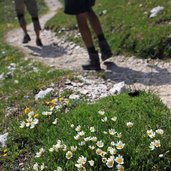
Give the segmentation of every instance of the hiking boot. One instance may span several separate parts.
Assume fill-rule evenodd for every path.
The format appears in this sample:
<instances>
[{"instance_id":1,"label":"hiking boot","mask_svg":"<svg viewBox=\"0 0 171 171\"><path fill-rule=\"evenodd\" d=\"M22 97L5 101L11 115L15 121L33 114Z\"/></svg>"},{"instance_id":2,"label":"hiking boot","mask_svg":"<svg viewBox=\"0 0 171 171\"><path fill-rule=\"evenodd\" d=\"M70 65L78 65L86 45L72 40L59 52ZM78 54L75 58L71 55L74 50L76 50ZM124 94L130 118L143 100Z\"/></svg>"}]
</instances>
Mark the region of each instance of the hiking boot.
<instances>
[{"instance_id":1,"label":"hiking boot","mask_svg":"<svg viewBox=\"0 0 171 171\"><path fill-rule=\"evenodd\" d=\"M89 54L89 60L87 64L82 65L83 70L101 70L99 57L98 53L93 53L95 54Z\"/></svg>"},{"instance_id":2,"label":"hiking boot","mask_svg":"<svg viewBox=\"0 0 171 171\"><path fill-rule=\"evenodd\" d=\"M30 40L31 42L31 39L29 35L27 34L25 35L24 35L22 43L24 44L29 42Z\"/></svg>"},{"instance_id":3,"label":"hiking boot","mask_svg":"<svg viewBox=\"0 0 171 171\"><path fill-rule=\"evenodd\" d=\"M42 42L40 38L37 38L36 41L36 45L39 46L43 46Z\"/></svg>"},{"instance_id":4,"label":"hiking boot","mask_svg":"<svg viewBox=\"0 0 171 171\"><path fill-rule=\"evenodd\" d=\"M111 56L112 58L112 54L113 55L110 47L107 41L105 40L99 42L99 46L101 51L101 57L102 61L104 61L110 58Z\"/></svg>"}]
</instances>

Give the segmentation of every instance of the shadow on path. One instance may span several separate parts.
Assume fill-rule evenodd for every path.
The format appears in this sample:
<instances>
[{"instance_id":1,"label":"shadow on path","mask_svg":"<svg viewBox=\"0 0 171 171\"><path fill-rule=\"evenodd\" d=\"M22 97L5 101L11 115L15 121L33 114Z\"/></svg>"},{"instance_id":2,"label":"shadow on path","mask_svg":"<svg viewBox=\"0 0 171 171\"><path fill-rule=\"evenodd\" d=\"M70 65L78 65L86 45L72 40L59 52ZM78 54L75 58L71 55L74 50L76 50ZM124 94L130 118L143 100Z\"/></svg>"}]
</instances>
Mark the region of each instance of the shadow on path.
<instances>
[{"instance_id":1,"label":"shadow on path","mask_svg":"<svg viewBox=\"0 0 171 171\"><path fill-rule=\"evenodd\" d=\"M106 78L109 78L114 81L118 82L125 81L126 84L130 85L134 83L140 83L147 86L158 86L162 85L171 84L171 74L167 69L163 69L157 66L149 65L148 66L154 71L149 72L145 73L147 72L136 71L130 68L122 67L117 66L117 65L112 62L105 62L104 65L106 65Z\"/></svg>"},{"instance_id":2,"label":"shadow on path","mask_svg":"<svg viewBox=\"0 0 171 171\"><path fill-rule=\"evenodd\" d=\"M49 45L44 45L43 47L39 47L27 45L24 47L26 47L32 51L33 51L32 55L37 56L49 58L56 58L64 55L67 54L67 50L61 46L55 45L57 44L53 45L55 44L51 44Z\"/></svg>"}]
</instances>

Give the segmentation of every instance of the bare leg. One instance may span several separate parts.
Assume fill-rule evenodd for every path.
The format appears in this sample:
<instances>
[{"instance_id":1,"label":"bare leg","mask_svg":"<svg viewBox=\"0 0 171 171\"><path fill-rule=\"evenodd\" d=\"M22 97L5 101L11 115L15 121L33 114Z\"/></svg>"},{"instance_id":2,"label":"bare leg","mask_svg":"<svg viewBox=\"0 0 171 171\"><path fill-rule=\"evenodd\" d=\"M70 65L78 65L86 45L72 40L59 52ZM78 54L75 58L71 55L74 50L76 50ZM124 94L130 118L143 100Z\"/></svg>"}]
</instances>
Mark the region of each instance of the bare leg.
<instances>
[{"instance_id":1,"label":"bare leg","mask_svg":"<svg viewBox=\"0 0 171 171\"><path fill-rule=\"evenodd\" d=\"M88 12L84 12L86 13L83 13L76 15L76 17L80 33L81 33L81 35L89 54L89 59L90 59L88 63L84 65L82 65L82 68L85 70L99 70L101 69L100 64L99 57L97 51L95 50L93 42L92 37L88 24ZM92 50L94 52L91 52ZM90 50L91 48L91 51Z\"/></svg>"},{"instance_id":2,"label":"bare leg","mask_svg":"<svg viewBox=\"0 0 171 171\"><path fill-rule=\"evenodd\" d=\"M104 61L109 58L112 57L112 52L110 47L103 33L103 31L99 20L97 16L93 10L92 8L89 13L88 11L88 18L91 26L96 34L98 39L99 45L101 52L101 57L103 61Z\"/></svg>"},{"instance_id":3,"label":"bare leg","mask_svg":"<svg viewBox=\"0 0 171 171\"><path fill-rule=\"evenodd\" d=\"M83 13L76 15L76 17L80 33L81 33L81 35L86 47L88 48L94 46L93 43L92 36L90 30L88 26L88 21L87 23L88 17L88 13L86 12L84 13Z\"/></svg>"},{"instance_id":4,"label":"bare leg","mask_svg":"<svg viewBox=\"0 0 171 171\"><path fill-rule=\"evenodd\" d=\"M89 11L88 14L88 18L90 22L90 24L97 36L103 34L102 28L99 20L97 16L93 10L91 9L90 13Z\"/></svg>"}]
</instances>

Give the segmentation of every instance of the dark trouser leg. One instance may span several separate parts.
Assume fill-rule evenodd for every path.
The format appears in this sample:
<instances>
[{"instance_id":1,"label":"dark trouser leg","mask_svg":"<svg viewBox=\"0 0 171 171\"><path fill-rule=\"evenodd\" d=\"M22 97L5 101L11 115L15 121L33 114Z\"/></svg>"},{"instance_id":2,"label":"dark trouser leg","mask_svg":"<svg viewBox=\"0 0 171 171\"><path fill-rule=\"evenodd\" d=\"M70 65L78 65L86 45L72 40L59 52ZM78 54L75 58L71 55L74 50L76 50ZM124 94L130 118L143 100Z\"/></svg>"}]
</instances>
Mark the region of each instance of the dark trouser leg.
<instances>
[{"instance_id":1,"label":"dark trouser leg","mask_svg":"<svg viewBox=\"0 0 171 171\"><path fill-rule=\"evenodd\" d=\"M25 35L27 35L27 31L25 18L23 13L18 13L17 16L18 20L23 31Z\"/></svg>"}]
</instances>

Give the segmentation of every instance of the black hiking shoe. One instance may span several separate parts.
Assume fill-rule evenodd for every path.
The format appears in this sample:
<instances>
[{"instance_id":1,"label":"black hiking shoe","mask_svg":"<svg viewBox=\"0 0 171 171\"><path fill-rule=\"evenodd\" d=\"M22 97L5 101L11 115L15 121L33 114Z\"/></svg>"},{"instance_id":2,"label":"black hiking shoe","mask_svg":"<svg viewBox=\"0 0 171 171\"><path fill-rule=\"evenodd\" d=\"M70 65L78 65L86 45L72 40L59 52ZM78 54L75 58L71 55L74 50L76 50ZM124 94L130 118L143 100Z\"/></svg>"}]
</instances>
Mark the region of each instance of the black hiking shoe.
<instances>
[{"instance_id":1,"label":"black hiking shoe","mask_svg":"<svg viewBox=\"0 0 171 171\"><path fill-rule=\"evenodd\" d=\"M89 58L90 58L87 64L82 65L83 70L97 70L95 71L101 70L99 57L98 53L94 53L96 54L89 54Z\"/></svg>"},{"instance_id":2,"label":"black hiking shoe","mask_svg":"<svg viewBox=\"0 0 171 171\"><path fill-rule=\"evenodd\" d=\"M36 41L36 45L39 46L43 46L42 42L40 38L37 38Z\"/></svg>"},{"instance_id":3,"label":"black hiking shoe","mask_svg":"<svg viewBox=\"0 0 171 171\"><path fill-rule=\"evenodd\" d=\"M24 35L22 43L25 44L29 42L30 40L31 42L31 39L29 35L27 34L25 35Z\"/></svg>"},{"instance_id":4,"label":"black hiking shoe","mask_svg":"<svg viewBox=\"0 0 171 171\"><path fill-rule=\"evenodd\" d=\"M104 61L112 57L112 55L113 55L110 47L107 41L105 40L99 42L99 46L101 51L101 57L102 61Z\"/></svg>"}]
</instances>

